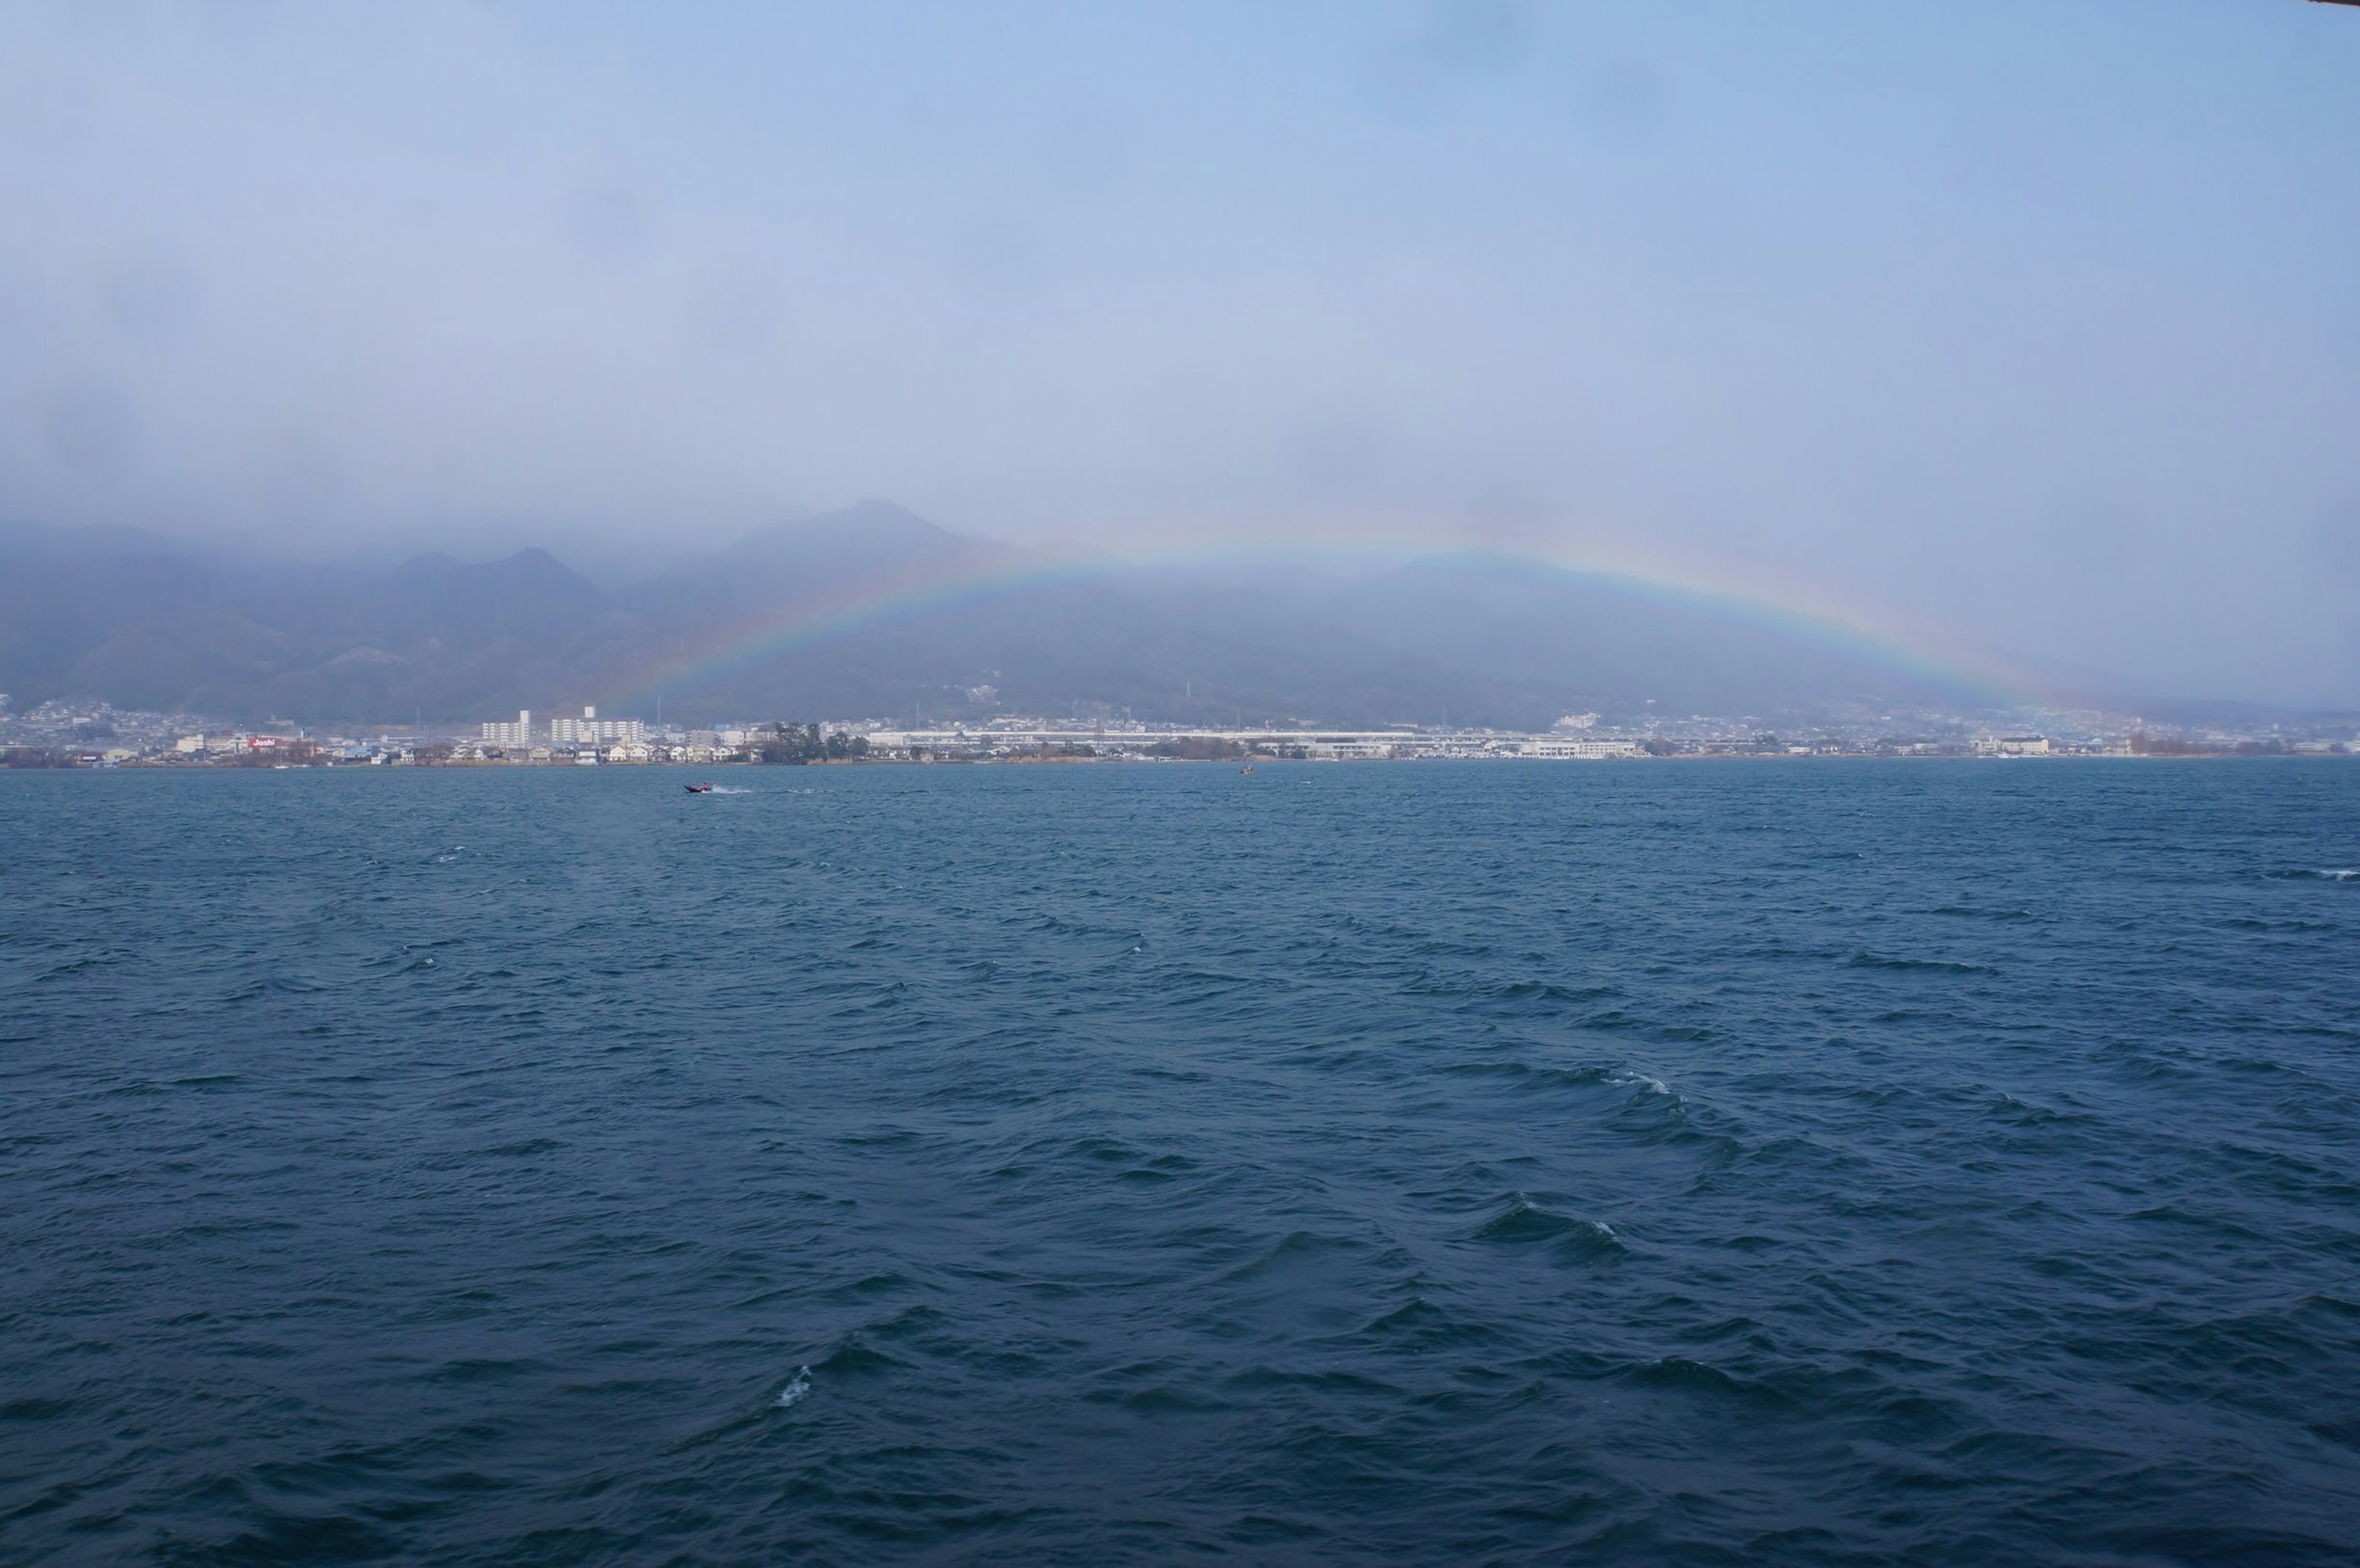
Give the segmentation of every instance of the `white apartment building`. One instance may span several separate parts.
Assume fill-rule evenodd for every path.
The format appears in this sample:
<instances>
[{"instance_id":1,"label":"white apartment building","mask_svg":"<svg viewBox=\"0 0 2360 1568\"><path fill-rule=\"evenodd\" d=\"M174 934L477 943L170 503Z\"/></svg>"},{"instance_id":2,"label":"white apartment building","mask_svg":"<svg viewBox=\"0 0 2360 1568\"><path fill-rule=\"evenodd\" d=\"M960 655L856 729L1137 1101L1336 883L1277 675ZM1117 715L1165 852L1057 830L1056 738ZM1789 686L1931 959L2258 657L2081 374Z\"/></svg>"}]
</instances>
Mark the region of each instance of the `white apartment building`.
<instances>
[{"instance_id":1,"label":"white apartment building","mask_svg":"<svg viewBox=\"0 0 2360 1568\"><path fill-rule=\"evenodd\" d=\"M486 722L481 726L480 739L485 743L506 746L528 746L532 741L530 710L519 710L516 723Z\"/></svg>"},{"instance_id":2,"label":"white apartment building","mask_svg":"<svg viewBox=\"0 0 2360 1568\"><path fill-rule=\"evenodd\" d=\"M599 719L595 705L585 705L580 718L553 718L551 723L551 744L596 745L603 743L620 743L636 746L645 742L645 725L638 719Z\"/></svg>"}]
</instances>

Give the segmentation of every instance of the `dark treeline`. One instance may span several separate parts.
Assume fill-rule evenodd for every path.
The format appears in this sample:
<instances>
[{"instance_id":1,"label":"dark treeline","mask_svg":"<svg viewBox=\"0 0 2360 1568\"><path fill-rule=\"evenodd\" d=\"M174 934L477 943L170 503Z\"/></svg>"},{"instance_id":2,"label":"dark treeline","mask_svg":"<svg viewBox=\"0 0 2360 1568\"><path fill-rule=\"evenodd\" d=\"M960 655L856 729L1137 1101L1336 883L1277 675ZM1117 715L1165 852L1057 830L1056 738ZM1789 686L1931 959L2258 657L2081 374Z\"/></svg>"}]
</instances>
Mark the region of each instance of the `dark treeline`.
<instances>
[{"instance_id":1,"label":"dark treeline","mask_svg":"<svg viewBox=\"0 0 2360 1568\"><path fill-rule=\"evenodd\" d=\"M759 743L755 750L759 761L769 764L803 764L865 758L870 750L868 738L840 731L825 735L817 723L798 725L781 723L773 725L771 734Z\"/></svg>"},{"instance_id":2,"label":"dark treeline","mask_svg":"<svg viewBox=\"0 0 2360 1568\"><path fill-rule=\"evenodd\" d=\"M1196 760L1218 760L1238 758L1247 755L1246 747L1236 742L1219 737L1189 735L1176 737L1156 743L1147 748L1152 756Z\"/></svg>"},{"instance_id":3,"label":"dark treeline","mask_svg":"<svg viewBox=\"0 0 2360 1568\"><path fill-rule=\"evenodd\" d=\"M2142 729L2132 733L2127 745L2134 755L2166 757L2194 757L2220 755L2254 756L2287 755L2290 748L2280 740L2248 740L2235 743L2208 744L2174 735L2151 734Z\"/></svg>"}]
</instances>

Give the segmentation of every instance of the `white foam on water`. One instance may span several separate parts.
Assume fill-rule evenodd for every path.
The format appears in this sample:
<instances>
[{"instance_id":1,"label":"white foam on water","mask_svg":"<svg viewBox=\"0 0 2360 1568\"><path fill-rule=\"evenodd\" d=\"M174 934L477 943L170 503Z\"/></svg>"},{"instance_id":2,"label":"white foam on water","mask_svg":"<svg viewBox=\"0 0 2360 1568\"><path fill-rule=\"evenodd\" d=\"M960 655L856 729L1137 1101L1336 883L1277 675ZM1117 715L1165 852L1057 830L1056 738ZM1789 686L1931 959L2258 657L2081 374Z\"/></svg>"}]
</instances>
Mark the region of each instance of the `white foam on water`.
<instances>
[{"instance_id":1,"label":"white foam on water","mask_svg":"<svg viewBox=\"0 0 2360 1568\"><path fill-rule=\"evenodd\" d=\"M1644 1086L1655 1093L1669 1096L1673 1093L1664 1081L1646 1074L1626 1070L1608 1079L1610 1083L1619 1086Z\"/></svg>"},{"instance_id":2,"label":"white foam on water","mask_svg":"<svg viewBox=\"0 0 2360 1568\"><path fill-rule=\"evenodd\" d=\"M794 1377L781 1393L777 1401L778 1408L791 1408L804 1399L811 1393L810 1367L806 1365L800 1367Z\"/></svg>"},{"instance_id":3,"label":"white foam on water","mask_svg":"<svg viewBox=\"0 0 2360 1568\"><path fill-rule=\"evenodd\" d=\"M716 787L710 792L716 795L747 795L754 792L750 789L721 787Z\"/></svg>"}]
</instances>

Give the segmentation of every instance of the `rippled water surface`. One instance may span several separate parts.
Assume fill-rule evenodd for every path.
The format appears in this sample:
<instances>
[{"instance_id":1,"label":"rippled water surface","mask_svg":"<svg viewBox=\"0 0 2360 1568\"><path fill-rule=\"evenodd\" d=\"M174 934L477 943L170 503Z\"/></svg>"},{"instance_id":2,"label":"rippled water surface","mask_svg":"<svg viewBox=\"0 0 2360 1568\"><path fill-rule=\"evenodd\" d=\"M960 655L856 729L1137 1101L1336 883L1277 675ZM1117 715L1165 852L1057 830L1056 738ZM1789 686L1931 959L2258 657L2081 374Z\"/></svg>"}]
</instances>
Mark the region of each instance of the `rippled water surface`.
<instances>
[{"instance_id":1,"label":"rippled water surface","mask_svg":"<svg viewBox=\"0 0 2360 1568\"><path fill-rule=\"evenodd\" d=\"M666 769L0 775L0 1552L19 1563L2350 1563L2360 1526L2360 765L2324 763L1350 765L734 769L705 798Z\"/></svg>"}]
</instances>

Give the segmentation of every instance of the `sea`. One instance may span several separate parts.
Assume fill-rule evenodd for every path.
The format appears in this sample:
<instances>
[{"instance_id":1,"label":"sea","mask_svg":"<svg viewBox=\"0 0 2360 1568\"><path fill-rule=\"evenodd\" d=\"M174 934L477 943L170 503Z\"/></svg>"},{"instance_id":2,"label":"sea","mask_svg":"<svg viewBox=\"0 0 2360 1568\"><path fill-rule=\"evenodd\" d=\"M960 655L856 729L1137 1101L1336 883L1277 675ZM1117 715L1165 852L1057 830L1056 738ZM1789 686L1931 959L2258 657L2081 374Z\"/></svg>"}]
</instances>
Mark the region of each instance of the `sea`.
<instances>
[{"instance_id":1,"label":"sea","mask_svg":"<svg viewBox=\"0 0 2360 1568\"><path fill-rule=\"evenodd\" d=\"M0 773L0 1561L26 1563L2348 1564L2360 1560L2360 765L2343 760L1793 761L727 768L698 796L677 768Z\"/></svg>"}]
</instances>

